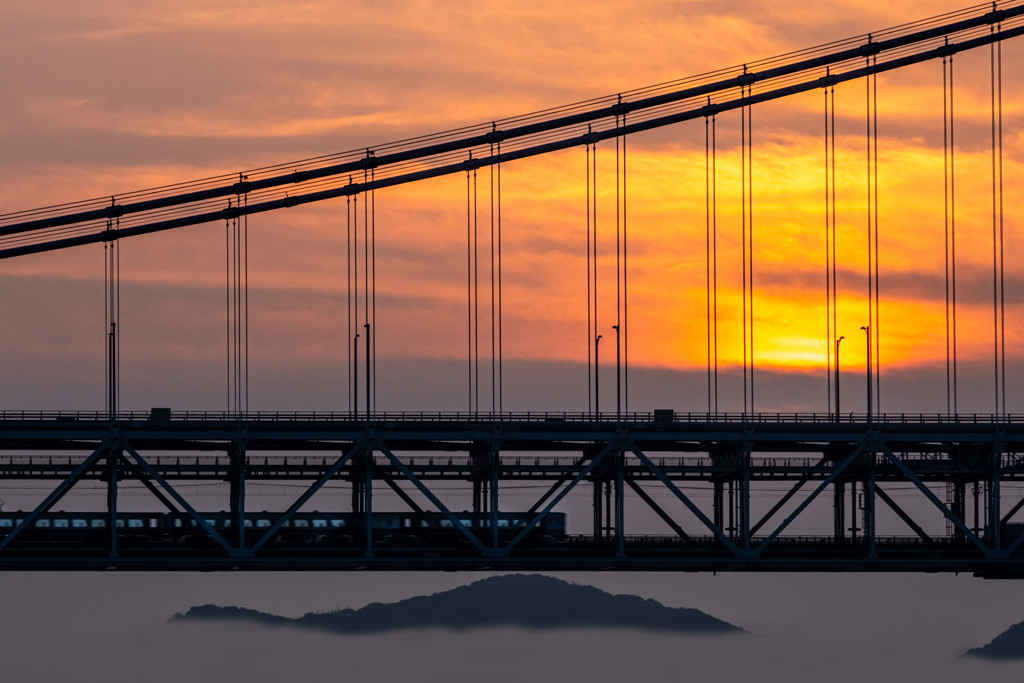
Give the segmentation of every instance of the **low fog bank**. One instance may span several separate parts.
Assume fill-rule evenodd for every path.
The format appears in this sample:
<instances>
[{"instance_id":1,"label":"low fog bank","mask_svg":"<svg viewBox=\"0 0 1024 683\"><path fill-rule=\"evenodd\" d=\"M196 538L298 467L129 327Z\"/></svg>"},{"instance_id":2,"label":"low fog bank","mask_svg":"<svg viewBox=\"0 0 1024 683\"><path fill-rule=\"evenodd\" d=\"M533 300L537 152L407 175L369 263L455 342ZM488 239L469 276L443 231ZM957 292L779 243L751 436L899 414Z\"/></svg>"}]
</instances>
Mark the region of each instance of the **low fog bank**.
<instances>
[{"instance_id":1,"label":"low fog bank","mask_svg":"<svg viewBox=\"0 0 1024 683\"><path fill-rule=\"evenodd\" d=\"M616 593L632 593L673 606L696 607L755 633L742 638L684 634L641 633L606 628L539 632L500 627L458 632L435 629L345 636L236 624L165 624L168 615L202 603L237 604L288 616L400 599L455 588L488 575L480 573L141 574L131 573L54 574L4 573L0 610L0 656L5 679L28 683L62 681L109 683L238 681L248 683L374 681L504 682L586 680L815 681L911 680L948 681L1019 681L1024 674L1024 662L996 663L959 656L1024 618L1024 584L941 575L566 574L558 577Z\"/></svg>"}]
</instances>

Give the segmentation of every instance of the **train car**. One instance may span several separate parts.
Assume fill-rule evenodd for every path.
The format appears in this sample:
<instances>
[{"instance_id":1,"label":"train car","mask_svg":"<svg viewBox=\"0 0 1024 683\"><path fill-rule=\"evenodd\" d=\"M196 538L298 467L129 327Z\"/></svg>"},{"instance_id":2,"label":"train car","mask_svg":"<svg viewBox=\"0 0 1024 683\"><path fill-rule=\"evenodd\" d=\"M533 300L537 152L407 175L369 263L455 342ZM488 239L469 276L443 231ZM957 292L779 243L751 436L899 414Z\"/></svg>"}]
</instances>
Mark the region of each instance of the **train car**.
<instances>
[{"instance_id":1,"label":"train car","mask_svg":"<svg viewBox=\"0 0 1024 683\"><path fill-rule=\"evenodd\" d=\"M365 516L361 513L329 512L298 512L278 526L281 512L247 512L244 521L246 544L255 544L270 531L275 531L267 543L272 546L358 546L365 543ZM372 516L372 533L375 543L399 546L448 546L468 544L469 540L450 518L440 512L375 512ZM214 543L213 537L188 513L120 512L116 520L118 543L126 546L155 544L176 545L205 545ZM105 513L75 513L50 511L36 516L30 525L19 532L17 543L30 544L101 546L110 541L109 515ZM522 539L525 544L550 544L564 541L566 537L566 517L564 513L549 513ZM496 515L499 542L508 542L519 536L532 520L532 516L522 512L504 512ZM455 515L460 524L487 544L492 540L492 516L488 513L461 512ZM229 512L200 512L205 523L232 542L237 538L234 518ZM5 537L28 517L27 511L0 512L0 538Z\"/></svg>"}]
</instances>

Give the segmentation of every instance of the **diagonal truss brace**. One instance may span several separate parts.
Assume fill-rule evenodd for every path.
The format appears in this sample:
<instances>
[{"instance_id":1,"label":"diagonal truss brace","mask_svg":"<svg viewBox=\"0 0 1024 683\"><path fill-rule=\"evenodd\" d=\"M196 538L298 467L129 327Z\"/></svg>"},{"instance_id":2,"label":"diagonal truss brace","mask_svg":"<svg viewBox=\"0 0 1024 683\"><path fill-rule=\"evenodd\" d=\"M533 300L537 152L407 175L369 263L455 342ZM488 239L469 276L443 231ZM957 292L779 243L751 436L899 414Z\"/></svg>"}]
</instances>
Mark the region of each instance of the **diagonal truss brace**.
<instances>
[{"instance_id":1,"label":"diagonal truss brace","mask_svg":"<svg viewBox=\"0 0 1024 683\"><path fill-rule=\"evenodd\" d=\"M961 519L952 513L949 509L886 445L880 444L880 450L901 472L912 483L924 494L932 504L963 533L975 545L987 555L991 554L992 550L967 527Z\"/></svg>"},{"instance_id":2,"label":"diagonal truss brace","mask_svg":"<svg viewBox=\"0 0 1024 683\"><path fill-rule=\"evenodd\" d=\"M236 549L201 516L144 458L133 448L128 443L122 443L122 447L143 470L167 492L182 508L186 512L222 547L231 554L236 553Z\"/></svg>"},{"instance_id":3,"label":"diagonal truss brace","mask_svg":"<svg viewBox=\"0 0 1024 683\"><path fill-rule=\"evenodd\" d=\"M650 460L647 456L634 446L631 446L631 450L641 461L684 505L734 554L739 552L739 548L682 492L665 474L662 470Z\"/></svg>"},{"instance_id":4,"label":"diagonal truss brace","mask_svg":"<svg viewBox=\"0 0 1024 683\"><path fill-rule=\"evenodd\" d=\"M685 542L691 542L691 538L671 516L666 513L631 477L624 480L642 500Z\"/></svg>"},{"instance_id":5,"label":"diagonal truss brace","mask_svg":"<svg viewBox=\"0 0 1024 683\"><path fill-rule=\"evenodd\" d=\"M95 463L97 459L109 449L109 443L102 443L71 473L31 512L0 542L0 552L8 545L26 528L32 525L37 517L48 510L55 504L74 486L85 471Z\"/></svg>"},{"instance_id":6,"label":"diagonal truss brace","mask_svg":"<svg viewBox=\"0 0 1024 683\"><path fill-rule=\"evenodd\" d=\"M772 542L817 498L819 494L832 484L849 465L866 449L866 445L862 443L819 485L781 524L778 528L759 545L755 552L760 553Z\"/></svg>"},{"instance_id":7,"label":"diagonal truss brace","mask_svg":"<svg viewBox=\"0 0 1024 683\"><path fill-rule=\"evenodd\" d=\"M569 484L558 493L552 501L545 506L543 510L534 517L506 547L501 550L502 555L507 556L510 551L523 540L532 529L575 487L597 466L612 449L612 444L608 443L591 461Z\"/></svg>"},{"instance_id":8,"label":"diagonal truss brace","mask_svg":"<svg viewBox=\"0 0 1024 683\"><path fill-rule=\"evenodd\" d=\"M305 503L344 467L351 457L365 446L356 443L349 451L342 454L334 464L295 501L276 521L267 531L249 550L252 554L260 549Z\"/></svg>"},{"instance_id":9,"label":"diagonal truss brace","mask_svg":"<svg viewBox=\"0 0 1024 683\"><path fill-rule=\"evenodd\" d=\"M885 502L900 519L905 523L923 540L928 543L934 543L933 539L880 487L876 485L874 492L878 498Z\"/></svg>"},{"instance_id":10,"label":"diagonal truss brace","mask_svg":"<svg viewBox=\"0 0 1024 683\"><path fill-rule=\"evenodd\" d=\"M811 475L805 475L761 518L749 531L749 535L753 536L794 496L811 480ZM814 467L822 467L826 461L824 457Z\"/></svg>"},{"instance_id":11,"label":"diagonal truss brace","mask_svg":"<svg viewBox=\"0 0 1024 683\"><path fill-rule=\"evenodd\" d=\"M381 444L377 444L378 448L403 475L407 479L436 506L441 513L445 515L462 534L485 555L489 555L492 551L481 542L472 531L468 529L420 480L387 448Z\"/></svg>"}]
</instances>

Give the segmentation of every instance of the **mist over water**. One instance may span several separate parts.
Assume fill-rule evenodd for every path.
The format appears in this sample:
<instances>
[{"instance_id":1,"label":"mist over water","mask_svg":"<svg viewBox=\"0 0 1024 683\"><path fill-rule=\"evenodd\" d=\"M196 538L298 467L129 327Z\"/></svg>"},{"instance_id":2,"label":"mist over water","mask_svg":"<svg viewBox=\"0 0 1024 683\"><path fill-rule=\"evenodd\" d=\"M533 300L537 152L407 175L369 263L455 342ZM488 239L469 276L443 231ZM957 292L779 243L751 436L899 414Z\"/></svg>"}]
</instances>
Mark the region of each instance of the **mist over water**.
<instances>
[{"instance_id":1,"label":"mist over water","mask_svg":"<svg viewBox=\"0 0 1024 683\"><path fill-rule=\"evenodd\" d=\"M24 682L77 681L88 683L276 682L399 681L475 682L673 680L716 681L1019 681L1024 675L1024 662L995 663L958 657L965 649L986 643L1012 623L1024 620L1024 585L945 575L858 575L558 574L562 578L617 593L634 593L674 607L695 607L748 629L751 634L708 636L597 628L547 631L495 628L456 632L436 629L353 636L234 623L165 623L172 614L205 603L238 605L289 616L432 593L475 581L484 574L328 574L6 573L0 603L0 669L5 680Z\"/></svg>"}]
</instances>

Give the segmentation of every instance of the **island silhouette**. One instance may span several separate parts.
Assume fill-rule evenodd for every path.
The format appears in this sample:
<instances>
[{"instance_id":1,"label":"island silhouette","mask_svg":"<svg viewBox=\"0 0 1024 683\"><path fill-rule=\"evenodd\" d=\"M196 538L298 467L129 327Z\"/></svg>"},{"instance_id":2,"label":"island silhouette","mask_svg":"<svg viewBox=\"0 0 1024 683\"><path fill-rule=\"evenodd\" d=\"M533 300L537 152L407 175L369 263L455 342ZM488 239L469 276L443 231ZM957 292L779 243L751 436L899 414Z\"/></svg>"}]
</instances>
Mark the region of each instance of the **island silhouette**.
<instances>
[{"instance_id":1,"label":"island silhouette","mask_svg":"<svg viewBox=\"0 0 1024 683\"><path fill-rule=\"evenodd\" d=\"M169 622L220 620L317 629L343 634L375 633L404 629L441 628L460 630L501 626L535 630L592 627L622 628L669 632L714 633L744 633L741 628L696 609L667 607L654 600L631 595L614 595L591 586L575 584L544 575L507 575L487 578L451 590L390 603L372 603L359 609L338 609L327 612L311 612L297 618L289 618L240 607L208 605L195 606L184 613L175 614Z\"/></svg>"},{"instance_id":2,"label":"island silhouette","mask_svg":"<svg viewBox=\"0 0 1024 683\"><path fill-rule=\"evenodd\" d=\"M981 657L991 659L1019 659L1024 658L1024 621L1013 625L997 636L988 644L978 648L973 648L964 653L964 656L973 657Z\"/></svg>"}]
</instances>

